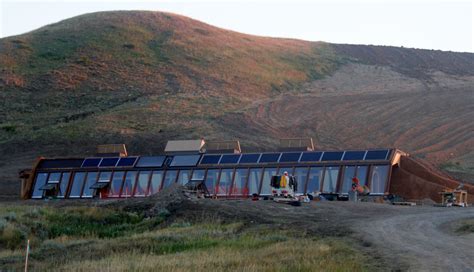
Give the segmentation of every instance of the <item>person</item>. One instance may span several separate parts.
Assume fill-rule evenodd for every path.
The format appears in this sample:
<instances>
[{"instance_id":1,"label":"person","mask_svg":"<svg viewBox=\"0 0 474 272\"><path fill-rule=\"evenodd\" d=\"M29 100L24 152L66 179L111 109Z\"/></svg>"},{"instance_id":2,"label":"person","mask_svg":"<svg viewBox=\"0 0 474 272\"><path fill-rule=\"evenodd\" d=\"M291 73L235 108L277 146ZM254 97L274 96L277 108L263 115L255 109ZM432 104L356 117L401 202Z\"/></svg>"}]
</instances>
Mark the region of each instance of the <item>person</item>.
<instances>
[{"instance_id":1,"label":"person","mask_svg":"<svg viewBox=\"0 0 474 272\"><path fill-rule=\"evenodd\" d=\"M285 171L284 174L281 179L281 187L286 188L289 180L288 173L289 172Z\"/></svg>"},{"instance_id":2,"label":"person","mask_svg":"<svg viewBox=\"0 0 474 272\"><path fill-rule=\"evenodd\" d=\"M360 183L358 178L355 175L352 179L352 191L358 191L359 186L359 182Z\"/></svg>"}]
</instances>

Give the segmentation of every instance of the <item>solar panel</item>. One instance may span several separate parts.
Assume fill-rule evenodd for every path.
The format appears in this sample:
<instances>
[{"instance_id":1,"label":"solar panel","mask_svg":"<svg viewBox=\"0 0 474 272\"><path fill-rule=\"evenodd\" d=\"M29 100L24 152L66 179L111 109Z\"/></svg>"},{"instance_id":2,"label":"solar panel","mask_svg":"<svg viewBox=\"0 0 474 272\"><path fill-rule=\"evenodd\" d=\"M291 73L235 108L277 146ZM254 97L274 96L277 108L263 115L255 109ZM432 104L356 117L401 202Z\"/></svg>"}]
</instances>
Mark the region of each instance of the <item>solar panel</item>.
<instances>
[{"instance_id":1,"label":"solar panel","mask_svg":"<svg viewBox=\"0 0 474 272\"><path fill-rule=\"evenodd\" d=\"M281 153L264 153L260 158L259 163L266 163L277 162L279 158Z\"/></svg>"},{"instance_id":2,"label":"solar panel","mask_svg":"<svg viewBox=\"0 0 474 272\"><path fill-rule=\"evenodd\" d=\"M239 154L224 154L226 155L222 155L222 157L219 163L220 164L234 164L238 163L239 160L241 155Z\"/></svg>"},{"instance_id":3,"label":"solar panel","mask_svg":"<svg viewBox=\"0 0 474 272\"><path fill-rule=\"evenodd\" d=\"M281 157L280 158L279 162L298 162L301 155L301 152L295 152L291 153L282 153Z\"/></svg>"},{"instance_id":4,"label":"solar panel","mask_svg":"<svg viewBox=\"0 0 474 272\"><path fill-rule=\"evenodd\" d=\"M370 150L372 151L368 151L365 157L365 160L386 160L389 150Z\"/></svg>"},{"instance_id":5,"label":"solar panel","mask_svg":"<svg viewBox=\"0 0 474 272\"><path fill-rule=\"evenodd\" d=\"M129 166L132 167L137 159L137 157L123 157L122 159L121 157L116 166L119 167L125 167Z\"/></svg>"},{"instance_id":6,"label":"solar panel","mask_svg":"<svg viewBox=\"0 0 474 272\"><path fill-rule=\"evenodd\" d=\"M321 158L322 152L303 152L302 156L301 157L300 162L316 162L320 160Z\"/></svg>"},{"instance_id":7,"label":"solar panel","mask_svg":"<svg viewBox=\"0 0 474 272\"><path fill-rule=\"evenodd\" d=\"M164 156L143 156L139 158L138 161L135 166L138 167L161 167L166 157Z\"/></svg>"},{"instance_id":8,"label":"solar panel","mask_svg":"<svg viewBox=\"0 0 474 272\"><path fill-rule=\"evenodd\" d=\"M345 152L335 151L331 151L327 152L324 152L324 153L321 160L324 161L339 161L341 160L344 153Z\"/></svg>"},{"instance_id":9,"label":"solar panel","mask_svg":"<svg viewBox=\"0 0 474 272\"><path fill-rule=\"evenodd\" d=\"M261 154L242 154L241 158L240 159L239 163L257 163L259 159Z\"/></svg>"},{"instance_id":10,"label":"solar panel","mask_svg":"<svg viewBox=\"0 0 474 272\"><path fill-rule=\"evenodd\" d=\"M100 164L99 163L99 167L114 167L117 163L119 159L120 158L103 158Z\"/></svg>"},{"instance_id":11,"label":"solar panel","mask_svg":"<svg viewBox=\"0 0 474 272\"><path fill-rule=\"evenodd\" d=\"M103 159L99 158L87 158L89 159L85 159L81 167L97 167L101 161Z\"/></svg>"},{"instance_id":12,"label":"solar panel","mask_svg":"<svg viewBox=\"0 0 474 272\"><path fill-rule=\"evenodd\" d=\"M55 159L47 160L49 159L45 160L42 160L40 163L38 168L41 169L62 168L74 168L81 167L82 164L84 160L82 159Z\"/></svg>"},{"instance_id":13,"label":"solar panel","mask_svg":"<svg viewBox=\"0 0 474 272\"><path fill-rule=\"evenodd\" d=\"M171 166L193 166L197 165L198 162L201 156L202 155L177 155L176 157L175 155L170 165Z\"/></svg>"},{"instance_id":14,"label":"solar panel","mask_svg":"<svg viewBox=\"0 0 474 272\"><path fill-rule=\"evenodd\" d=\"M200 163L201 164L217 164L219 161L221 157L221 155L204 155Z\"/></svg>"},{"instance_id":15,"label":"solar panel","mask_svg":"<svg viewBox=\"0 0 474 272\"><path fill-rule=\"evenodd\" d=\"M355 160L363 160L365 155L366 151L346 151L343 158L344 161Z\"/></svg>"}]
</instances>

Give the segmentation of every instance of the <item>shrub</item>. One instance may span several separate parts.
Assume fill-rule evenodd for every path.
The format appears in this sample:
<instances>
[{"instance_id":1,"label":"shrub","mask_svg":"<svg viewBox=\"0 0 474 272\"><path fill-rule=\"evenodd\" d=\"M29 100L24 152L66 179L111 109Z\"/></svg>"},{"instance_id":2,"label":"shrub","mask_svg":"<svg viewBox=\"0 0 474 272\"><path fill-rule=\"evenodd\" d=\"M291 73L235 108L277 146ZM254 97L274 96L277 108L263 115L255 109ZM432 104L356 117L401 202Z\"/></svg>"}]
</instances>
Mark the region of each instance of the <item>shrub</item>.
<instances>
[{"instance_id":1,"label":"shrub","mask_svg":"<svg viewBox=\"0 0 474 272\"><path fill-rule=\"evenodd\" d=\"M6 215L3 217L8 221L12 221L10 222L16 221L16 217L17 217L15 212L12 211L10 212Z\"/></svg>"},{"instance_id":2,"label":"shrub","mask_svg":"<svg viewBox=\"0 0 474 272\"><path fill-rule=\"evenodd\" d=\"M3 230L0 236L0 246L4 248L13 249L11 250L18 248L24 243L26 238L26 234L18 228L11 224L7 224L7 225Z\"/></svg>"},{"instance_id":3,"label":"shrub","mask_svg":"<svg viewBox=\"0 0 474 272\"><path fill-rule=\"evenodd\" d=\"M2 218L0 218L0 233L3 232L3 231L7 225L8 224L6 220Z\"/></svg>"},{"instance_id":4,"label":"shrub","mask_svg":"<svg viewBox=\"0 0 474 272\"><path fill-rule=\"evenodd\" d=\"M123 44L123 47L129 49L134 49L135 47L135 45L131 44Z\"/></svg>"}]
</instances>

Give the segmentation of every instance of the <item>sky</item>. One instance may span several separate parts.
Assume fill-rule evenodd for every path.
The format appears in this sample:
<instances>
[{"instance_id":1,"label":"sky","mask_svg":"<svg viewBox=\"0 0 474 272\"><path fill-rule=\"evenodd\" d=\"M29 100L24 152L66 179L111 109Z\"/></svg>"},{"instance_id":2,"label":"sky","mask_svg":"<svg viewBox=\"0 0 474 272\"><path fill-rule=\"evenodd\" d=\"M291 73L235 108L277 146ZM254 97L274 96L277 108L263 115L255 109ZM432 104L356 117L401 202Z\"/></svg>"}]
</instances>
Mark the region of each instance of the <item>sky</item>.
<instances>
[{"instance_id":1,"label":"sky","mask_svg":"<svg viewBox=\"0 0 474 272\"><path fill-rule=\"evenodd\" d=\"M245 33L264 36L294 38L313 41L323 41L337 43L387 45L464 52L474 52L474 0L331 0L272 0L220 0L209 0L205 1L195 0L140 0L136 1L126 0L87 0L83 1L67 0L0 0L0 37L16 35L36 29L42 26L85 13L113 10L143 10L166 11L188 16L215 26Z\"/></svg>"}]
</instances>

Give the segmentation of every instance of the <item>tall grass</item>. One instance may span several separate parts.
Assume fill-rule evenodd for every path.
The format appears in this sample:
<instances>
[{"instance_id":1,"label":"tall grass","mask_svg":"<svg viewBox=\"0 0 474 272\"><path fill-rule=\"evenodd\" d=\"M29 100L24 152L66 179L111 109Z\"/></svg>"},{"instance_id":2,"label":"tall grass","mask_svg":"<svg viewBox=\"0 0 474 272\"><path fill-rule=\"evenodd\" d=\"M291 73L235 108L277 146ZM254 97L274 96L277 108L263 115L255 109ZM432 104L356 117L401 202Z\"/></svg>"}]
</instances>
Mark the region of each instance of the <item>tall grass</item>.
<instances>
[{"instance_id":1,"label":"tall grass","mask_svg":"<svg viewBox=\"0 0 474 272\"><path fill-rule=\"evenodd\" d=\"M161 255L128 253L124 254L115 254L96 261L73 261L59 268L70 271L361 271L369 269L355 251L341 241L333 240L294 239L290 241L273 243L256 249L252 248L243 248L239 250L224 245L205 250L195 250L174 254Z\"/></svg>"},{"instance_id":2,"label":"tall grass","mask_svg":"<svg viewBox=\"0 0 474 272\"><path fill-rule=\"evenodd\" d=\"M212 216L191 222L184 219L179 219L170 224L160 225L164 218L145 218L139 214L122 212L110 209L85 207L75 208L22 207L15 210L0 208L0 215L4 226L0 233L0 241L9 241L10 245L0 247L0 270L21 270L26 239L32 239L30 262L30 268L34 270L61 271L242 271L310 271L318 270L333 271L360 271L370 269L370 258L354 249L348 244L352 241L347 238L327 238L323 239L293 230L283 230L271 225L249 226L242 222L225 223ZM21 235L16 237L15 231L19 231Z\"/></svg>"}]
</instances>

